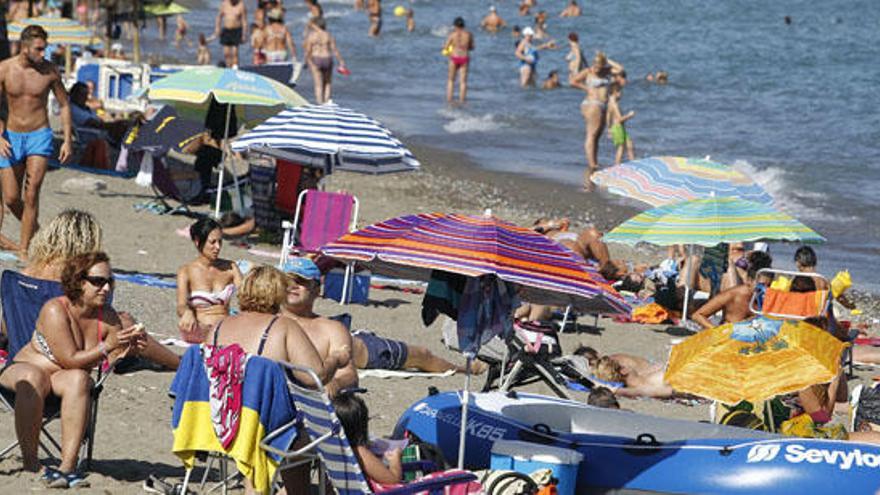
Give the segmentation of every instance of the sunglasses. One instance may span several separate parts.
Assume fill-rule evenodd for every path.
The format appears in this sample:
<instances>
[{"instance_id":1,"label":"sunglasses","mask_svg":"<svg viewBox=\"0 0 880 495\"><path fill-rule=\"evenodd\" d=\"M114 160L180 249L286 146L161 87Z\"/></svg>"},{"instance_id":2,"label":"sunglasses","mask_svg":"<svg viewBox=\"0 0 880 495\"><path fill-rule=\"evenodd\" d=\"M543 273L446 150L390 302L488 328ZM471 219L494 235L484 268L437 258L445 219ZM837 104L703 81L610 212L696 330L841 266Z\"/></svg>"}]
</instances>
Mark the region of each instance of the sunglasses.
<instances>
[{"instance_id":1,"label":"sunglasses","mask_svg":"<svg viewBox=\"0 0 880 495\"><path fill-rule=\"evenodd\" d=\"M84 276L83 279L93 286L97 288L101 288L105 285L109 285L112 289L115 283L114 277L88 276Z\"/></svg>"}]
</instances>

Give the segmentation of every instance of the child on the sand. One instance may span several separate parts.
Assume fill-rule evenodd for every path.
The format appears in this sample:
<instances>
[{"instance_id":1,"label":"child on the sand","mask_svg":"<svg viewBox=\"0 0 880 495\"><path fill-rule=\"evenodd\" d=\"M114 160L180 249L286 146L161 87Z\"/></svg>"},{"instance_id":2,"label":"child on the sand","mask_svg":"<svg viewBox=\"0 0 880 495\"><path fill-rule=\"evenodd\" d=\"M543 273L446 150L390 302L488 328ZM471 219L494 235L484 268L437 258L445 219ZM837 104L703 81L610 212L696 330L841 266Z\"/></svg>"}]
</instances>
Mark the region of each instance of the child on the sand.
<instances>
[{"instance_id":1,"label":"child on the sand","mask_svg":"<svg viewBox=\"0 0 880 495\"><path fill-rule=\"evenodd\" d=\"M207 41L205 36L202 32L199 35L199 44L197 54L197 65L211 65L211 56L210 51L207 46Z\"/></svg>"},{"instance_id":2,"label":"child on the sand","mask_svg":"<svg viewBox=\"0 0 880 495\"><path fill-rule=\"evenodd\" d=\"M333 405L346 436L363 470L364 474L374 491L381 491L385 485L395 485L401 482L403 473L401 448L388 450L381 459L369 449L370 440L368 431L369 411L363 399L351 392L341 391L333 400Z\"/></svg>"},{"instance_id":3,"label":"child on the sand","mask_svg":"<svg viewBox=\"0 0 880 495\"><path fill-rule=\"evenodd\" d=\"M627 152L628 160L635 160L634 144L632 140L625 129L624 123L635 115L635 111L631 111L626 114L622 114L619 104L622 93L622 87L616 83L612 85L608 101L607 116L608 133L609 137L616 148L615 157L615 165L621 165L625 146Z\"/></svg>"}]
</instances>

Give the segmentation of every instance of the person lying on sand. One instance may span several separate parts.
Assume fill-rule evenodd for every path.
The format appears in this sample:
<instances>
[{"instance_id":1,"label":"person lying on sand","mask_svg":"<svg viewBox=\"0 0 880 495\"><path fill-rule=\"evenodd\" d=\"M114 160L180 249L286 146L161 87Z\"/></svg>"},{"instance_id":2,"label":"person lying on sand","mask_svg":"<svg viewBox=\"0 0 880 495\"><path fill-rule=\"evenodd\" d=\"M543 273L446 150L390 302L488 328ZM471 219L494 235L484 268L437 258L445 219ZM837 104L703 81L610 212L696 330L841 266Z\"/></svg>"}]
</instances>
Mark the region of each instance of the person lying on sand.
<instances>
[{"instance_id":1,"label":"person lying on sand","mask_svg":"<svg viewBox=\"0 0 880 495\"><path fill-rule=\"evenodd\" d=\"M654 363L641 357L629 354L617 354L601 356L595 349L581 345L573 354L585 357L590 364L595 376L603 381L625 383L624 387L614 390L615 396L626 397L672 398L677 396L673 389L663 380L665 366Z\"/></svg>"},{"instance_id":2,"label":"person lying on sand","mask_svg":"<svg viewBox=\"0 0 880 495\"><path fill-rule=\"evenodd\" d=\"M313 261L307 258L290 258L283 268L289 280L286 302L281 306L281 314L294 320L301 325L320 353L332 352L337 347L349 345L352 350L352 366L339 370L333 380L343 387L357 385L357 376L355 369L378 369L397 370L414 369L430 373L440 373L452 370L458 373L465 373L465 367L456 365L434 354L427 348L400 341L384 338L369 332L359 331L351 334L342 323L319 315L314 312L314 304L320 292L320 271ZM478 374L485 372L488 367L484 362L474 360L471 366L471 373Z\"/></svg>"}]
</instances>

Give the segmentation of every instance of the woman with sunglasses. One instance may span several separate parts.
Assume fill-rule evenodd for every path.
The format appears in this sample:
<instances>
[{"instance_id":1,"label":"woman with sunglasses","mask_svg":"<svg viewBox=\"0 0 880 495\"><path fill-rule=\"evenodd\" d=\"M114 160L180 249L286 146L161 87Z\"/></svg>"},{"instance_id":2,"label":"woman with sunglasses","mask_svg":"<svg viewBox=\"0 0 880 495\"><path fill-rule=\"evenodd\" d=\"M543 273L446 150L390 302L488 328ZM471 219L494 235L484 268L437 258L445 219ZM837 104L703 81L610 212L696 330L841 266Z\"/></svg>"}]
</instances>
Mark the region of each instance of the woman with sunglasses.
<instances>
[{"instance_id":1,"label":"woman with sunglasses","mask_svg":"<svg viewBox=\"0 0 880 495\"><path fill-rule=\"evenodd\" d=\"M0 371L0 385L16 392L15 409L16 432L20 443L25 471L39 471L37 449L45 399L52 393L60 398L62 432L61 462L57 469L47 467L40 479L48 486L61 488L87 486L88 482L75 471L78 453L88 422L91 392L93 381L89 373L94 367L130 355L139 354L175 369L178 358L148 337L141 325L136 325L130 316L118 313L107 303L114 284L108 256L100 251L75 256L68 261L60 276L64 295L50 300L41 309L30 344L22 348Z\"/></svg>"},{"instance_id":2,"label":"woman with sunglasses","mask_svg":"<svg viewBox=\"0 0 880 495\"><path fill-rule=\"evenodd\" d=\"M179 316L178 327L185 341L201 344L206 333L229 314L229 306L236 289L241 284L242 276L235 262L219 258L223 235L221 226L212 218L202 218L190 227L190 236L198 252L198 257L180 268L177 275L177 312Z\"/></svg>"}]
</instances>

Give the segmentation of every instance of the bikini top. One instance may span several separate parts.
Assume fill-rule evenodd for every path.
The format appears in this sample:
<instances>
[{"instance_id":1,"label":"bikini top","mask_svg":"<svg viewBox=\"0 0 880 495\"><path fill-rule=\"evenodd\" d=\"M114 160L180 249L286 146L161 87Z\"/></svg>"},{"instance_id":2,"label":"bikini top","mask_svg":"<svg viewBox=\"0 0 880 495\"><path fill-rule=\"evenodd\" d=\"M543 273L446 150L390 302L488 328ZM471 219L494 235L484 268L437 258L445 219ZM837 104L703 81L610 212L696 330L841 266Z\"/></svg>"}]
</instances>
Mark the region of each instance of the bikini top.
<instances>
[{"instance_id":1,"label":"bikini top","mask_svg":"<svg viewBox=\"0 0 880 495\"><path fill-rule=\"evenodd\" d=\"M192 291L188 299L188 304L194 308L203 308L220 305L227 306L232 297L235 292L235 285L229 284L219 292L212 292L200 290L196 290Z\"/></svg>"},{"instance_id":2,"label":"bikini top","mask_svg":"<svg viewBox=\"0 0 880 495\"><path fill-rule=\"evenodd\" d=\"M270 330L274 324L279 318L276 314L271 320L267 326L264 330L261 336L256 355L261 356L264 349L265 344L269 334ZM218 323L215 329L214 334L212 346L217 347L218 345L218 337L222 324L224 320Z\"/></svg>"},{"instance_id":3,"label":"bikini top","mask_svg":"<svg viewBox=\"0 0 880 495\"><path fill-rule=\"evenodd\" d=\"M54 355L49 345L47 340L40 330L35 328L33 335L33 342L37 351L54 364L61 366L60 363ZM98 342L103 342L103 337L102 325L103 317L103 308L99 308L98 313L97 328ZM62 298L62 302L70 317L69 308L66 302Z\"/></svg>"},{"instance_id":4,"label":"bikini top","mask_svg":"<svg viewBox=\"0 0 880 495\"><path fill-rule=\"evenodd\" d=\"M597 88L605 86L610 86L611 82L611 78L605 78L591 77L587 83L589 87Z\"/></svg>"},{"instance_id":5,"label":"bikini top","mask_svg":"<svg viewBox=\"0 0 880 495\"><path fill-rule=\"evenodd\" d=\"M572 241L576 241L578 237L578 234L574 232L560 232L553 235L552 238L557 241L561 241L565 240Z\"/></svg>"}]
</instances>

